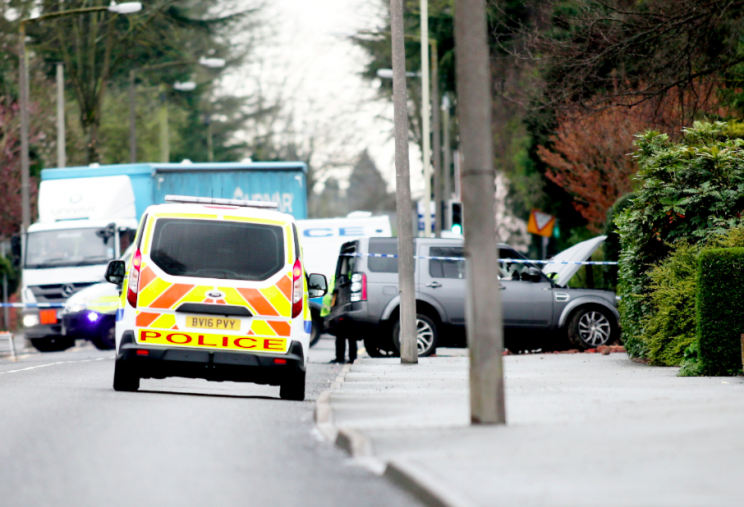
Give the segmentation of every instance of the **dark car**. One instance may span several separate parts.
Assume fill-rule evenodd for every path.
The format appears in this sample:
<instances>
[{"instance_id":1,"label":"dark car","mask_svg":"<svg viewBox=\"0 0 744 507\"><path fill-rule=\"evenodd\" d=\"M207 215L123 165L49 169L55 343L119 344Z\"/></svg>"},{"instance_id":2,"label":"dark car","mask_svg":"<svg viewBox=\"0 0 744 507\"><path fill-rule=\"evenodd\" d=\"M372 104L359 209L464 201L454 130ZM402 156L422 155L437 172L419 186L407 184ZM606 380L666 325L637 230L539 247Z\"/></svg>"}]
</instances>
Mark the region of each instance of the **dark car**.
<instances>
[{"instance_id":1,"label":"dark car","mask_svg":"<svg viewBox=\"0 0 744 507\"><path fill-rule=\"evenodd\" d=\"M541 270L508 245L499 245L499 259L514 259L521 262L504 262L500 267L500 285L505 330L511 331L547 333L557 347L561 337L567 336L575 346L585 349L610 343L619 336L619 316L614 292L604 290L567 288L568 281L578 268L576 261L586 261L603 240L602 236L588 244L578 245ZM331 312L327 319L329 332L362 338L367 352L374 357L399 354L399 313L397 238L363 238L343 245L338 263ZM467 286L463 244L461 239L416 238L414 242L418 349L421 356L433 354L438 346L463 345Z\"/></svg>"}]
</instances>

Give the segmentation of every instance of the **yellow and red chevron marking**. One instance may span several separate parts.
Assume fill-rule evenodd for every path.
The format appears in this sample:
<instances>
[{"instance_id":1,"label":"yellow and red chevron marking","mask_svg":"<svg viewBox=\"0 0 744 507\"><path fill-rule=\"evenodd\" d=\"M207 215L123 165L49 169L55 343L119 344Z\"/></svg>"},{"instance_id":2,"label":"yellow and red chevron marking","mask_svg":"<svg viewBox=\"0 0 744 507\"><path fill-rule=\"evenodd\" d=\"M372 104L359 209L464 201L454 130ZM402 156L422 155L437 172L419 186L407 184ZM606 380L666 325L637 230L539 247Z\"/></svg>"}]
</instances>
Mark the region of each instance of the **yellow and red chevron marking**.
<instances>
[{"instance_id":1,"label":"yellow and red chevron marking","mask_svg":"<svg viewBox=\"0 0 744 507\"><path fill-rule=\"evenodd\" d=\"M141 271L141 279L138 297L138 307L163 310L174 309L180 304L188 302L226 304L246 306L257 316L287 317L291 315L291 292L292 288L291 273L281 277L275 285L258 289L248 288L216 287L226 295L223 299L215 300L206 295L215 288L211 285L197 285L168 282L158 276L154 269L143 264Z\"/></svg>"}]
</instances>

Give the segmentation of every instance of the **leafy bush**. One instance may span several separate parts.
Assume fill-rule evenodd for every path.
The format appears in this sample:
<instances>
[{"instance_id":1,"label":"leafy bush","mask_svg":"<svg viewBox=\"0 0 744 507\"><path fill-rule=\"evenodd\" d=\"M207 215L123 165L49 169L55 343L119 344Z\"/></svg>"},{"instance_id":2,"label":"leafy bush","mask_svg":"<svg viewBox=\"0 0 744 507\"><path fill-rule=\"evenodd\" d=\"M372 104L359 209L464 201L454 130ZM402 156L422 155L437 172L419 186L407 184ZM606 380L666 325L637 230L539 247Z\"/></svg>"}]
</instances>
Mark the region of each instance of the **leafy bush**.
<instances>
[{"instance_id":1,"label":"leafy bush","mask_svg":"<svg viewBox=\"0 0 744 507\"><path fill-rule=\"evenodd\" d=\"M744 332L744 262L744 248L731 248L727 249L704 249L699 256L697 306L697 331L699 346L699 361L702 372L707 375L739 375L742 370L741 336Z\"/></svg>"},{"instance_id":2,"label":"leafy bush","mask_svg":"<svg viewBox=\"0 0 744 507\"><path fill-rule=\"evenodd\" d=\"M672 366L695 362L697 357L696 332L696 297L698 285L698 255L704 248L725 248L744 247L744 227L739 226L722 235L713 235L702 242L694 245L684 242L679 242L669 256L651 269L648 275L651 281L647 300L650 310L643 318L640 339L648 353L648 358L653 365ZM689 367L686 374L691 374Z\"/></svg>"},{"instance_id":3,"label":"leafy bush","mask_svg":"<svg viewBox=\"0 0 744 507\"><path fill-rule=\"evenodd\" d=\"M651 364L662 366L677 366L681 363L685 351L695 339L695 297L697 285L697 256L699 249L695 246L683 242L670 256L650 271L649 276L651 281L649 299L651 311L644 317L640 339L644 344Z\"/></svg>"},{"instance_id":4,"label":"leafy bush","mask_svg":"<svg viewBox=\"0 0 744 507\"><path fill-rule=\"evenodd\" d=\"M604 233L607 237L602 246L605 253L605 260L615 262L619 261L621 249L620 238L617 226L614 219L632 204L631 200L636 194L630 193L619 198L612 207L608 210L606 223L605 224ZM615 291L618 281L618 266L607 266L605 272L609 284Z\"/></svg>"},{"instance_id":5,"label":"leafy bush","mask_svg":"<svg viewBox=\"0 0 744 507\"><path fill-rule=\"evenodd\" d=\"M653 305L649 295L652 282L650 269L668 256L675 243L682 240L694 245L715 234L721 234L741 223L741 216L744 209L744 140L726 138L723 134L726 124L721 122L711 123L696 122L692 128L685 129L683 140L678 143L672 143L667 135L651 131L636 137L636 156L640 167L637 177L640 184L629 206L616 219L622 247L620 258L618 292L622 297L619 305L623 335L629 354L634 357L645 357L649 352L648 343L643 340L645 318L653 312Z\"/></svg>"}]
</instances>

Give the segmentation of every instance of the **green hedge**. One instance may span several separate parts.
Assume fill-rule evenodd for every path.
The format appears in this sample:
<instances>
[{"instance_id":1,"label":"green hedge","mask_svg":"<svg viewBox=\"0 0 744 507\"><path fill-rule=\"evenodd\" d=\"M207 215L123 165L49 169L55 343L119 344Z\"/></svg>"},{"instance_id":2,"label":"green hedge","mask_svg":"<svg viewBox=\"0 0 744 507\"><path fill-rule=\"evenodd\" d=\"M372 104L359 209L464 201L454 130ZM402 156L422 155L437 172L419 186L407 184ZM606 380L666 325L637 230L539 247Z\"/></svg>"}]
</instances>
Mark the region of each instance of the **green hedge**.
<instances>
[{"instance_id":1,"label":"green hedge","mask_svg":"<svg viewBox=\"0 0 744 507\"><path fill-rule=\"evenodd\" d=\"M699 344L699 359L702 372L706 375L739 375L742 371L742 359L741 336L744 332L744 248L704 249L698 257L698 287L696 303L697 319L697 336Z\"/></svg>"}]
</instances>

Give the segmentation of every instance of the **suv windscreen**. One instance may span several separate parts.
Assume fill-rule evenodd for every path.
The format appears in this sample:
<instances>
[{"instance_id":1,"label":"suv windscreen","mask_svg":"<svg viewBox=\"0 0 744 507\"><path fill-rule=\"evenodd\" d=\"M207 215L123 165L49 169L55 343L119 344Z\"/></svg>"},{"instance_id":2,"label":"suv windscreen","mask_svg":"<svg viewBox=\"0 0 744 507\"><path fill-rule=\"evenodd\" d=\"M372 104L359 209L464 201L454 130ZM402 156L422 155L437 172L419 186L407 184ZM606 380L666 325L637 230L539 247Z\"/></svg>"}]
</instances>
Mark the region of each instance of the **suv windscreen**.
<instances>
[{"instance_id":1,"label":"suv windscreen","mask_svg":"<svg viewBox=\"0 0 744 507\"><path fill-rule=\"evenodd\" d=\"M94 228L82 228L33 232L28 234L26 254L25 268L44 268L65 267L104 264L115 257L114 238L107 234L101 234L106 229Z\"/></svg>"},{"instance_id":2,"label":"suv windscreen","mask_svg":"<svg viewBox=\"0 0 744 507\"><path fill-rule=\"evenodd\" d=\"M154 263L169 275L254 281L265 280L280 270L285 263L283 227L250 223L205 220L171 219L164 218L157 220L152 240L150 257Z\"/></svg>"},{"instance_id":3,"label":"suv windscreen","mask_svg":"<svg viewBox=\"0 0 744 507\"><path fill-rule=\"evenodd\" d=\"M374 257L370 256L368 259L368 268L371 272L394 273L398 273L398 262L397 255L398 253L397 238L371 238L369 241L369 254L385 254L394 255L397 257Z\"/></svg>"}]
</instances>

